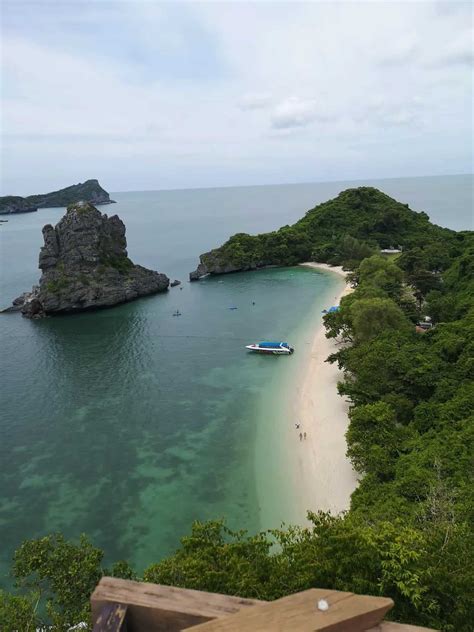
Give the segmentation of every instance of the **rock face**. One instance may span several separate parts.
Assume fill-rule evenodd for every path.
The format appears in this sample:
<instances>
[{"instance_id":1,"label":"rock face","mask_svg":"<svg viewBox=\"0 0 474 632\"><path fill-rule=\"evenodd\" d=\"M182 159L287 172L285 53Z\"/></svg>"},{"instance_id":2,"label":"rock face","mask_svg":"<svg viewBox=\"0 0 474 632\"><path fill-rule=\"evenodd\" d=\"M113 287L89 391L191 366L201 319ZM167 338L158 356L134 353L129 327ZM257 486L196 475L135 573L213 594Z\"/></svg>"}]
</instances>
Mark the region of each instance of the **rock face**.
<instances>
[{"instance_id":1,"label":"rock face","mask_svg":"<svg viewBox=\"0 0 474 632\"><path fill-rule=\"evenodd\" d=\"M33 288L32 292L24 294L14 301L11 310L20 309L25 316L38 317L48 314L69 313L111 306L168 289L169 281L167 276L135 264L128 258L126 249L125 226L118 216L106 217L89 202L80 202L69 206L66 213L56 226L46 225L43 229L44 244L39 254L39 267L43 272L38 286Z\"/></svg>"},{"instance_id":2,"label":"rock face","mask_svg":"<svg viewBox=\"0 0 474 632\"><path fill-rule=\"evenodd\" d=\"M81 200L87 201L97 205L115 203L110 198L109 193L102 188L97 179L90 179L85 182L70 186L60 190L45 194L28 196L29 197L10 196L0 197L0 214L7 214L33 212L41 208L64 207Z\"/></svg>"},{"instance_id":3,"label":"rock face","mask_svg":"<svg viewBox=\"0 0 474 632\"><path fill-rule=\"evenodd\" d=\"M202 261L202 258L206 255L201 255L200 259L200 263L198 265L197 269L189 273L189 280L192 281L196 281L210 273L207 267Z\"/></svg>"},{"instance_id":4,"label":"rock face","mask_svg":"<svg viewBox=\"0 0 474 632\"><path fill-rule=\"evenodd\" d=\"M38 211L38 208L30 206L26 203L26 198L22 198L17 196L6 196L0 199L0 215L24 213L34 212Z\"/></svg>"},{"instance_id":5,"label":"rock face","mask_svg":"<svg viewBox=\"0 0 474 632\"><path fill-rule=\"evenodd\" d=\"M272 262L263 260L259 261L251 261L244 263L236 262L231 260L227 260L222 256L220 251L216 249L200 256L200 262L196 270L189 274L190 281L196 281L209 274L218 275L241 271L248 271L257 269L272 265Z\"/></svg>"}]
</instances>

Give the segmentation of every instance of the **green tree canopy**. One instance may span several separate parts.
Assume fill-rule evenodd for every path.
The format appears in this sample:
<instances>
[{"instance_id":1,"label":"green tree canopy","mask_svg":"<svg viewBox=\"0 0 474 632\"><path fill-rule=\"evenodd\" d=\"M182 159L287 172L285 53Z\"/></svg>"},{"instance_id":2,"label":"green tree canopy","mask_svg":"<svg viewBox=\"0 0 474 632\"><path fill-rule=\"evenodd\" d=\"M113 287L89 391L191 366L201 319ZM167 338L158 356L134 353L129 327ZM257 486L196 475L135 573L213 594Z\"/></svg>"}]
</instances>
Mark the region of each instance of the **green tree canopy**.
<instances>
[{"instance_id":1,"label":"green tree canopy","mask_svg":"<svg viewBox=\"0 0 474 632\"><path fill-rule=\"evenodd\" d=\"M377 298L368 298L355 301L350 307L352 326L356 340L363 341L367 341L388 330L408 330L408 322L402 311L391 299Z\"/></svg>"},{"instance_id":2,"label":"green tree canopy","mask_svg":"<svg viewBox=\"0 0 474 632\"><path fill-rule=\"evenodd\" d=\"M403 272L391 259L378 255L374 255L363 260L360 265L358 270L359 282L362 287L371 286L384 291L389 296L395 298L399 297L401 290L403 278Z\"/></svg>"}]
</instances>

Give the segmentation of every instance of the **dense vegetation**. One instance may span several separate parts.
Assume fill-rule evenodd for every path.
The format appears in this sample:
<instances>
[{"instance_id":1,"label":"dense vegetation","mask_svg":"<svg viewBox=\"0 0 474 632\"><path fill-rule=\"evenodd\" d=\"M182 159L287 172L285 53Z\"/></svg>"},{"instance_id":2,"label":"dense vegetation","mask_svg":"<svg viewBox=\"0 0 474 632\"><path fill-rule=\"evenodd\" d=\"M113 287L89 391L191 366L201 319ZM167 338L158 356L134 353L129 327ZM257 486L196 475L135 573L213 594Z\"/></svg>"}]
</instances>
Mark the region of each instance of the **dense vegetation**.
<instances>
[{"instance_id":1,"label":"dense vegetation","mask_svg":"<svg viewBox=\"0 0 474 632\"><path fill-rule=\"evenodd\" d=\"M404 243L404 253L396 259L382 257L361 245L361 227L342 241L363 256L351 275L355 291L342 300L340 310L325 316L327 335L338 340L338 350L328 361L337 362L345 373L339 391L352 402L347 440L349 456L360 475L360 485L353 495L350 510L346 515L310 514L311 528L296 527L254 535L230 531L222 521L196 523L175 554L146 568L143 580L269 600L314 586L393 597L395 605L391 618L453 632L471 631L474 618L474 532L474 498L472 480L474 385L474 247L471 233L456 233L431 226L424 217L409 215L415 237L401 224L384 245ZM83 537L77 545L55 535L26 542L15 553L12 570L20 590L19 595L0 594L0 630L33 630L46 615L59 631L88 617L88 597L103 572L131 579L136 575L125 561L108 570L102 569L102 553ZM435 326L424 333L415 331L415 322L429 313ZM347 234L353 218L350 214L345 229ZM362 208L360 216L372 216Z\"/></svg>"},{"instance_id":2,"label":"dense vegetation","mask_svg":"<svg viewBox=\"0 0 474 632\"><path fill-rule=\"evenodd\" d=\"M420 248L432 269L444 269L453 255L459 252L458 236L455 232L432 224L425 212L417 213L371 186L345 190L335 198L317 206L292 226L285 226L276 231L255 236L239 233L233 236L222 246L201 257L202 262L211 269L217 265L224 267L229 264L239 267L248 268L264 265L294 265L301 262L312 260L338 265L342 264L349 269L355 269L362 259L381 249L400 246L405 249Z\"/></svg>"}]
</instances>

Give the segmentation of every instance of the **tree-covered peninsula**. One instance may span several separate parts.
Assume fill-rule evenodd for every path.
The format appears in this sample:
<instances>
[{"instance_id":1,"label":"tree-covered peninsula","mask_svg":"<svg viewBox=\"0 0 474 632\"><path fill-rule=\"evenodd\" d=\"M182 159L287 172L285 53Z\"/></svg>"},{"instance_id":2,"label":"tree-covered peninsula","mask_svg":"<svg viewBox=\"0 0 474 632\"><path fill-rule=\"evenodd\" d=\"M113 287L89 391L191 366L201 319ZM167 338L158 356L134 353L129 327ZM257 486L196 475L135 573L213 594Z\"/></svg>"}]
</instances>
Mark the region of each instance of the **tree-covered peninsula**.
<instances>
[{"instance_id":1,"label":"tree-covered peninsula","mask_svg":"<svg viewBox=\"0 0 474 632\"><path fill-rule=\"evenodd\" d=\"M237 271L250 270L270 265L288 266L311 260L344 266L349 269L354 269L362 259L382 249L401 247L405 249L422 246L432 268L444 269L449 257L456 253L457 236L453 231L431 224L427 213L415 211L378 190L369 186L342 191L336 198L323 203L308 211L302 219L290 226L284 226L278 230L254 236L243 233L236 234L220 247L201 255L198 269L190 274L190 279L195 280L206 274L220 274Z\"/></svg>"},{"instance_id":2,"label":"tree-covered peninsula","mask_svg":"<svg viewBox=\"0 0 474 632\"><path fill-rule=\"evenodd\" d=\"M392 597L395 603L391 618L449 632L470 632L474 618L474 491L472 483L474 418L474 241L472 232L456 233L430 224L426 215L413 212L372 188L343 192L338 198L309 212L296 232L295 243L305 244L285 262L290 263L323 253L319 258L351 266L354 292L343 299L339 310L324 316L327 335L338 340L338 351L327 360L338 363L344 374L338 391L351 402L346 451L361 479L348 512L339 516L310 512L311 527L288 527L255 535L229 529L223 520L194 524L178 550L165 560L157 560L139 574L122 560L106 570L102 564L103 552L84 537L77 544L55 534L22 543L15 554L11 570L20 590L0 595L0 629L31 630L52 621L57 631L89 618L89 595L103 574L267 600L313 587L318 587ZM396 259L373 254L373 250L392 245L403 245L403 252ZM267 236L246 239L245 262ZM240 237L235 235L219 253L232 251ZM420 330L415 324L428 315L433 326ZM293 226L272 235L291 234Z\"/></svg>"}]
</instances>

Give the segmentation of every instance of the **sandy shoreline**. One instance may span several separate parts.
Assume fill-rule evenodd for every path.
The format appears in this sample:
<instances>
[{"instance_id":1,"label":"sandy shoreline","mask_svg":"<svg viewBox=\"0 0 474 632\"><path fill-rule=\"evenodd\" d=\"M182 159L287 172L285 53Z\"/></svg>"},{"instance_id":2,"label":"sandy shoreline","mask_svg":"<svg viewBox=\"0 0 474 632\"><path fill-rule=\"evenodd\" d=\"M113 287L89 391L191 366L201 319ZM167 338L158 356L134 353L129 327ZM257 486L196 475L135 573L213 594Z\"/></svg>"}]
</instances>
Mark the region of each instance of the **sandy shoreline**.
<instances>
[{"instance_id":1,"label":"sandy shoreline","mask_svg":"<svg viewBox=\"0 0 474 632\"><path fill-rule=\"evenodd\" d=\"M348 425L348 403L337 393L337 382L343 378L336 364L325 363L326 358L337 349L335 340L325 338L325 330L321 321L316 329L312 344L310 358L297 391L294 409L296 417L301 424L300 430L292 429L292 443L298 452L294 477L295 498L297 506L297 513L304 523L307 509L315 511L320 510L338 513L349 508L351 494L357 485L356 474L346 456L346 446L345 435ZM332 267L325 264L306 263L301 265L335 273L345 278L346 274L341 267ZM353 290L347 284L333 299L333 305L338 305L341 298ZM299 431L307 433L307 439L300 442Z\"/></svg>"}]
</instances>

